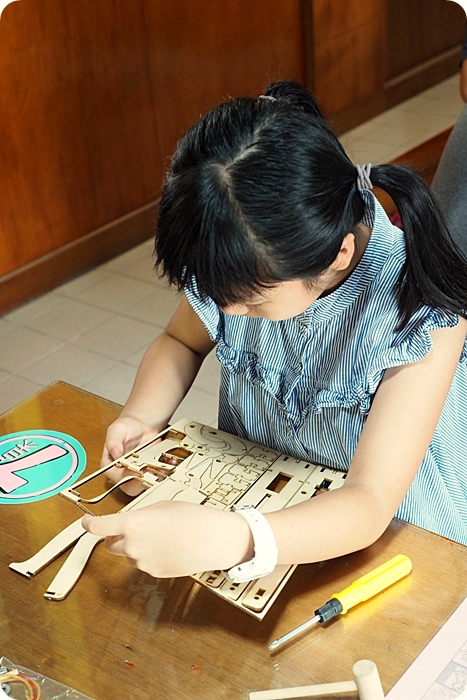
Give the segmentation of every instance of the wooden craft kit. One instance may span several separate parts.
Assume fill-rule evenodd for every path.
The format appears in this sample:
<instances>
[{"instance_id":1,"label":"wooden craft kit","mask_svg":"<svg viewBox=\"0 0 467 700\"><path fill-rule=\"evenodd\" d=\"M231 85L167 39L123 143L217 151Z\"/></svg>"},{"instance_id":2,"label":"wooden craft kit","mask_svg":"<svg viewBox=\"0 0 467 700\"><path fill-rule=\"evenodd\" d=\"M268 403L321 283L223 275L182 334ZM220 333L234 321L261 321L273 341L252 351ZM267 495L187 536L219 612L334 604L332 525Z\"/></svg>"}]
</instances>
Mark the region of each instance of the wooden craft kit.
<instances>
[{"instance_id":1,"label":"wooden craft kit","mask_svg":"<svg viewBox=\"0 0 467 700\"><path fill-rule=\"evenodd\" d=\"M142 508L159 501L172 500L188 501L212 508L229 509L233 506L252 505L264 513L285 508L341 486L347 473L301 460L193 421L182 418L154 438L110 464L96 471L62 491L61 495L75 503L85 510L106 498L109 493L129 479L138 479L145 490L121 510L125 511ZM45 593L45 597L52 600L63 600L77 582L94 548L104 538L88 533L83 529L80 518L59 533L29 560L9 564L10 568L30 578L73 545L73 549ZM273 572L260 579L239 584L231 582L223 571L202 572L193 576L195 580L240 609L259 619L263 619L294 571L295 566L277 566ZM81 488L103 474L113 466L126 467L132 474L98 495L84 498L80 492Z\"/></svg>"}]
</instances>

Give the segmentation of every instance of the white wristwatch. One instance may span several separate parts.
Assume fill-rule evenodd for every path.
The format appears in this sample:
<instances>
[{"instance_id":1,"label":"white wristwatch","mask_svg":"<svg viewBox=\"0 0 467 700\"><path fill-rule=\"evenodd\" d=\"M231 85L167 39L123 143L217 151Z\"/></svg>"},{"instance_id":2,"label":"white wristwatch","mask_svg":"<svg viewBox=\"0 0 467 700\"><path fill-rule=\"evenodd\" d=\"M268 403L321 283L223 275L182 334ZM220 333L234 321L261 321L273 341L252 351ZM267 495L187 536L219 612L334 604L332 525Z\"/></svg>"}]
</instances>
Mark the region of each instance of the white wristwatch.
<instances>
[{"instance_id":1,"label":"white wristwatch","mask_svg":"<svg viewBox=\"0 0 467 700\"><path fill-rule=\"evenodd\" d=\"M235 583L242 583L256 579L267 575L273 571L277 564L278 556L277 546L273 532L267 520L260 512L250 505L235 507L231 510L242 516L249 526L252 534L255 554L251 560L235 566L226 572L229 579Z\"/></svg>"}]
</instances>

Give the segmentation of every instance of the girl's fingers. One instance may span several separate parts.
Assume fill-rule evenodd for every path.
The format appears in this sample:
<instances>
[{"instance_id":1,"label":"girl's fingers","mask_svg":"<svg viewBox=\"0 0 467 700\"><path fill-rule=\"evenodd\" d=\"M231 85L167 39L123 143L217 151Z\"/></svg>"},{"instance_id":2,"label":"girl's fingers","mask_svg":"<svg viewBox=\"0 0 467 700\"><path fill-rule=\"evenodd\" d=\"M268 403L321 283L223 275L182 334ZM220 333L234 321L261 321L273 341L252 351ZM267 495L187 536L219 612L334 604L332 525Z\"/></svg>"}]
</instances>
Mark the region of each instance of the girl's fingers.
<instances>
[{"instance_id":1,"label":"girl's fingers","mask_svg":"<svg viewBox=\"0 0 467 700\"><path fill-rule=\"evenodd\" d=\"M125 536L125 514L113 514L105 516L93 516L86 514L82 519L82 524L85 529L92 534L105 537L105 544L106 548L111 554L127 558L129 562L133 567L137 568L137 561L129 556L127 552L127 544Z\"/></svg>"},{"instance_id":2,"label":"girl's fingers","mask_svg":"<svg viewBox=\"0 0 467 700\"><path fill-rule=\"evenodd\" d=\"M84 529L93 534L99 536L108 537L117 536L121 538L124 534L125 514L118 513L102 516L93 516L89 514L84 515L81 522Z\"/></svg>"},{"instance_id":3,"label":"girl's fingers","mask_svg":"<svg viewBox=\"0 0 467 700\"><path fill-rule=\"evenodd\" d=\"M112 554L118 556L125 557L127 556L124 549L124 538L119 535L114 535L110 536L106 536L105 542L105 546L108 551Z\"/></svg>"}]
</instances>

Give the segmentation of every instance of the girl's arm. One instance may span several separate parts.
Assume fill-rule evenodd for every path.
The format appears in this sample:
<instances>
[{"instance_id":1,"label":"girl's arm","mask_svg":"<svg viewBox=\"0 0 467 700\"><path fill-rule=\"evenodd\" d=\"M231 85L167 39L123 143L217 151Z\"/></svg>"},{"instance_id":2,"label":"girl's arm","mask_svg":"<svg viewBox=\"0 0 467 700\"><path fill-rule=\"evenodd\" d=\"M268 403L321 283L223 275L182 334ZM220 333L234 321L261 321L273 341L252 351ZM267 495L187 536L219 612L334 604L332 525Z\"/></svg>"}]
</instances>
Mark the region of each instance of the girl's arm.
<instances>
[{"instance_id":1,"label":"girl's arm","mask_svg":"<svg viewBox=\"0 0 467 700\"><path fill-rule=\"evenodd\" d=\"M134 384L129 397L118 419L110 425L107 434L103 457L103 464L115 460L165 428L172 415L184 397L191 385L205 356L211 351L214 345L202 323L184 296L168 325L159 337L155 339L146 352L138 370Z\"/></svg>"},{"instance_id":2,"label":"girl's arm","mask_svg":"<svg viewBox=\"0 0 467 700\"><path fill-rule=\"evenodd\" d=\"M461 318L457 327L436 330L431 333L433 344L431 351L420 362L386 370L375 397L351 463L349 473L344 486L299 505L267 516L275 532L280 554L280 563L315 561L334 557L363 548L373 543L386 529L408 490L430 443L452 381L467 333L467 321ZM297 529L293 539L289 535L292 527Z\"/></svg>"},{"instance_id":3,"label":"girl's arm","mask_svg":"<svg viewBox=\"0 0 467 700\"><path fill-rule=\"evenodd\" d=\"M428 448L456 369L467 331L467 322L462 318L457 327L437 330L432 333L433 347L426 357L419 362L386 371L375 397L344 486L292 507L266 515L275 535L279 552L279 564L294 564L324 560L364 548L374 542L385 530L405 495ZM83 525L93 533L107 536L107 547L111 552L128 558L136 566L156 577L180 576L211 569L227 569L253 556L252 538L245 521L237 513L217 510L180 502L166 502L138 511L95 518L84 516Z\"/></svg>"}]
</instances>

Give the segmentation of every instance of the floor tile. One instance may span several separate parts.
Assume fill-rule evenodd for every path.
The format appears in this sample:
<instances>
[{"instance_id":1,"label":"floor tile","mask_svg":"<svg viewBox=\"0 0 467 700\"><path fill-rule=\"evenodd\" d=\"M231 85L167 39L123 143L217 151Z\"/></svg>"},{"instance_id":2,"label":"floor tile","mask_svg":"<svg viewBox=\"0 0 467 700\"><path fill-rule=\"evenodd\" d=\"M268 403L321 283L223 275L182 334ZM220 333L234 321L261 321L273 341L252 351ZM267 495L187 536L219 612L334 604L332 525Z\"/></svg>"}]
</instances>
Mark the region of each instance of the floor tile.
<instances>
[{"instance_id":1,"label":"floor tile","mask_svg":"<svg viewBox=\"0 0 467 700\"><path fill-rule=\"evenodd\" d=\"M150 294L134 303L125 309L125 314L132 317L159 327L161 329L165 327L172 316L180 301L180 295L176 291L158 285Z\"/></svg>"},{"instance_id":2,"label":"floor tile","mask_svg":"<svg viewBox=\"0 0 467 700\"><path fill-rule=\"evenodd\" d=\"M82 387L97 395L108 399L122 405L126 402L130 393L136 374L136 368L123 363L118 363L97 377L90 381L83 384Z\"/></svg>"},{"instance_id":3,"label":"floor tile","mask_svg":"<svg viewBox=\"0 0 467 700\"><path fill-rule=\"evenodd\" d=\"M431 138L452 125L451 120L446 120L445 116L428 107L420 113L416 112L407 112L407 117L406 121L407 127L407 131L411 132L413 138L418 144L429 138Z\"/></svg>"},{"instance_id":4,"label":"floor tile","mask_svg":"<svg viewBox=\"0 0 467 700\"><path fill-rule=\"evenodd\" d=\"M149 255L124 268L119 270L119 273L126 276L135 278L154 285L159 281L158 275L154 268L154 264L151 256Z\"/></svg>"},{"instance_id":5,"label":"floor tile","mask_svg":"<svg viewBox=\"0 0 467 700\"><path fill-rule=\"evenodd\" d=\"M76 345L117 360L122 360L133 354L138 350L146 348L158 334L153 326L132 318L115 315L110 319L89 332L84 334L75 340Z\"/></svg>"},{"instance_id":6,"label":"floor tile","mask_svg":"<svg viewBox=\"0 0 467 700\"><path fill-rule=\"evenodd\" d=\"M140 364L143 357L145 353L146 348L142 348L125 358L125 363L126 363L134 367L139 367Z\"/></svg>"},{"instance_id":7,"label":"floor tile","mask_svg":"<svg viewBox=\"0 0 467 700\"><path fill-rule=\"evenodd\" d=\"M117 312L123 311L148 295L152 292L152 288L150 284L116 273L114 273L99 283L76 294L75 298L83 302L88 303Z\"/></svg>"},{"instance_id":8,"label":"floor tile","mask_svg":"<svg viewBox=\"0 0 467 700\"><path fill-rule=\"evenodd\" d=\"M16 373L35 362L40 358L49 354L64 344L61 341L44 335L35 331L15 325L11 332L0 337L0 369Z\"/></svg>"},{"instance_id":9,"label":"floor tile","mask_svg":"<svg viewBox=\"0 0 467 700\"><path fill-rule=\"evenodd\" d=\"M0 320L0 336L13 330L13 325L9 322L7 320L1 319Z\"/></svg>"},{"instance_id":10,"label":"floor tile","mask_svg":"<svg viewBox=\"0 0 467 700\"><path fill-rule=\"evenodd\" d=\"M114 271L120 271L125 272L128 268L133 266L138 261L150 260L151 258L154 247L154 241L152 237L141 244L110 260L104 264L105 268Z\"/></svg>"},{"instance_id":11,"label":"floor tile","mask_svg":"<svg viewBox=\"0 0 467 700\"><path fill-rule=\"evenodd\" d=\"M25 321L23 325L52 337L64 340L71 340L87 332L91 329L100 325L113 316L113 312L89 305L73 299L66 299L60 297L59 302L55 304L51 310L35 317L34 319Z\"/></svg>"},{"instance_id":12,"label":"floor tile","mask_svg":"<svg viewBox=\"0 0 467 700\"><path fill-rule=\"evenodd\" d=\"M125 360L116 364L97 377L81 386L99 395L121 404L126 402L134 382L139 361L131 365ZM182 413L192 406L193 402L200 398L206 407L205 413L211 417L210 425L217 415L217 406L220 378L220 366L215 354L211 353L203 365L181 409ZM141 350L141 358L145 351ZM194 391L193 398L189 395Z\"/></svg>"},{"instance_id":13,"label":"floor tile","mask_svg":"<svg viewBox=\"0 0 467 700\"><path fill-rule=\"evenodd\" d=\"M76 295L93 286L104 281L112 275L112 270L106 269L105 265L101 265L58 287L56 291L58 295L69 297L75 297Z\"/></svg>"},{"instance_id":14,"label":"floor tile","mask_svg":"<svg viewBox=\"0 0 467 700\"><path fill-rule=\"evenodd\" d=\"M459 96L458 75L431 89L409 99L351 130L347 132L340 138L349 154L356 153L355 163L366 153L374 153L379 162L393 159L452 126L455 122L463 104ZM390 149L378 146L379 143L392 145Z\"/></svg>"},{"instance_id":15,"label":"floor tile","mask_svg":"<svg viewBox=\"0 0 467 700\"><path fill-rule=\"evenodd\" d=\"M12 376L11 372L0 370L0 383L4 382L6 380Z\"/></svg>"},{"instance_id":16,"label":"floor tile","mask_svg":"<svg viewBox=\"0 0 467 700\"><path fill-rule=\"evenodd\" d=\"M345 144L349 140L358 140L366 138L375 128L375 118L358 126L353 129L347 131L338 137L340 141Z\"/></svg>"},{"instance_id":17,"label":"floor tile","mask_svg":"<svg viewBox=\"0 0 467 700\"><path fill-rule=\"evenodd\" d=\"M110 368L116 361L98 354L71 344L67 344L19 373L21 376L32 381L37 381L46 385L58 379L80 387L84 382L88 382Z\"/></svg>"},{"instance_id":18,"label":"floor tile","mask_svg":"<svg viewBox=\"0 0 467 700\"><path fill-rule=\"evenodd\" d=\"M5 321L14 324L19 325L23 324L27 321L33 320L39 316L53 309L56 305L60 303L61 298L55 291L51 291L19 307L3 317Z\"/></svg>"},{"instance_id":19,"label":"floor tile","mask_svg":"<svg viewBox=\"0 0 467 700\"><path fill-rule=\"evenodd\" d=\"M370 131L369 132L366 138L370 141L377 141L389 145L400 153L410 149L414 138L415 123L404 122L403 124L386 124L383 126L375 126L374 130Z\"/></svg>"},{"instance_id":20,"label":"floor tile","mask_svg":"<svg viewBox=\"0 0 467 700\"><path fill-rule=\"evenodd\" d=\"M454 101L446 101L438 99L430 99L429 97L425 97L423 101L423 111L426 110L436 114L443 118L447 125L451 124L461 112L463 107L463 103L461 99Z\"/></svg>"},{"instance_id":21,"label":"floor tile","mask_svg":"<svg viewBox=\"0 0 467 700\"><path fill-rule=\"evenodd\" d=\"M435 98L447 99L448 98L453 99L457 98L460 99L459 80L459 74L457 73L434 85L423 92L422 94Z\"/></svg>"},{"instance_id":22,"label":"floor tile","mask_svg":"<svg viewBox=\"0 0 467 700\"><path fill-rule=\"evenodd\" d=\"M400 153L399 148L380 141L373 141L368 138L360 138L355 140L349 139L344 145L345 150L354 164L360 164L371 163L374 165L384 163L394 158Z\"/></svg>"}]
</instances>

